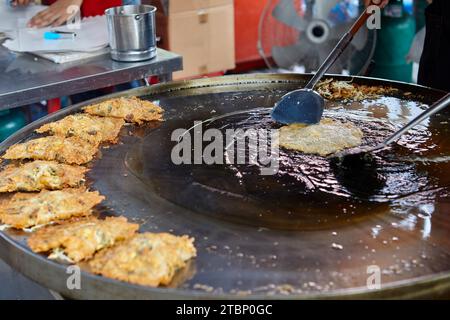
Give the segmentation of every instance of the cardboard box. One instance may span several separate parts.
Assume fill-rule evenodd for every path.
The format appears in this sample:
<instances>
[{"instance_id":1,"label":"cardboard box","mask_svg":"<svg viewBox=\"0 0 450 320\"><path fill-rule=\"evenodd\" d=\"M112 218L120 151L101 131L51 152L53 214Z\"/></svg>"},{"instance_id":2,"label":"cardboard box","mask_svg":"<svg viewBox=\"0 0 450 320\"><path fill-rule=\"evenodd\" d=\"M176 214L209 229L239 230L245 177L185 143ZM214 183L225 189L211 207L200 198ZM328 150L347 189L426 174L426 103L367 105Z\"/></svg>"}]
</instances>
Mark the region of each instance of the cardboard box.
<instances>
[{"instance_id":1,"label":"cardboard box","mask_svg":"<svg viewBox=\"0 0 450 320\"><path fill-rule=\"evenodd\" d=\"M233 0L169 0L168 3L169 13L175 13L201 10L233 4Z\"/></svg>"},{"instance_id":2,"label":"cardboard box","mask_svg":"<svg viewBox=\"0 0 450 320\"><path fill-rule=\"evenodd\" d=\"M229 70L235 68L234 23L234 9L232 0L169 0L168 5L168 15L165 14L164 5L160 0L154 1L142 1L161 8L157 13L157 36L160 37L159 47L181 54L183 58L184 70L174 74L175 79L194 77L216 72Z\"/></svg>"}]
</instances>

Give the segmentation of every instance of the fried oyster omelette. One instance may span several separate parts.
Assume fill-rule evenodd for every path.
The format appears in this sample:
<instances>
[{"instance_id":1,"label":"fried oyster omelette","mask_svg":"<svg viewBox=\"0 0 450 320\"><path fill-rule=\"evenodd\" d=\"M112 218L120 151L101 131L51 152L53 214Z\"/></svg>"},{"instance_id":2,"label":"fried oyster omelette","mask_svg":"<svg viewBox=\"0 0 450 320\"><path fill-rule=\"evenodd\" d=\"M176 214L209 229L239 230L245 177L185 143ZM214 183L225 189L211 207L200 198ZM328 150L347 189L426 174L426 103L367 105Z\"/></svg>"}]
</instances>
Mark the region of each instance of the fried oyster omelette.
<instances>
[{"instance_id":1,"label":"fried oyster omelette","mask_svg":"<svg viewBox=\"0 0 450 320\"><path fill-rule=\"evenodd\" d=\"M309 154L316 154L324 156L340 151L344 149L361 145L363 136L362 131L351 122L343 123L337 120L325 118L318 123L313 125L297 124L293 124L281 127L279 134L279 146L289 149L300 151Z\"/></svg>"},{"instance_id":2,"label":"fried oyster omelette","mask_svg":"<svg viewBox=\"0 0 450 320\"><path fill-rule=\"evenodd\" d=\"M60 250L73 262L78 262L92 257L98 251L105 248L113 246L116 242L122 241L132 237L139 228L138 224L129 223L125 217L108 217L104 220L100 220L92 216L90 217L62 222L61 224L47 226L33 233L28 240L28 244L34 252L47 252L51 251L56 252Z\"/></svg>"},{"instance_id":3,"label":"fried oyster omelette","mask_svg":"<svg viewBox=\"0 0 450 320\"><path fill-rule=\"evenodd\" d=\"M58 121L46 124L36 130L37 133L48 133L52 135L67 137L75 136L93 143L109 142L113 143L117 142L118 136L121 129L125 122L123 119L108 117L100 117L79 113L81 114L70 115Z\"/></svg>"},{"instance_id":4,"label":"fried oyster omelette","mask_svg":"<svg viewBox=\"0 0 450 320\"><path fill-rule=\"evenodd\" d=\"M85 174L88 169L80 166L73 166L50 161L35 160L35 161L26 163L22 165L10 164L5 167L0 173L0 192L5 192L28 191L26 192L39 191L44 189L53 190L58 190L66 188L74 188L82 186L85 181Z\"/></svg>"},{"instance_id":5,"label":"fried oyster omelette","mask_svg":"<svg viewBox=\"0 0 450 320\"><path fill-rule=\"evenodd\" d=\"M196 250L193 244L194 239L187 236L176 236L166 233L144 233L137 234L131 238L111 248L103 250L96 254L93 259L89 261L89 266L93 272L108 277L136 284L155 287L159 285L168 285L173 278L177 270L186 266L186 262L190 259L196 256Z\"/></svg>"},{"instance_id":6,"label":"fried oyster omelette","mask_svg":"<svg viewBox=\"0 0 450 320\"><path fill-rule=\"evenodd\" d=\"M98 116L120 118L128 122L133 122L137 124L141 124L147 121L162 121L163 109L149 101L142 100L136 97L122 97L120 98L112 99L96 104L87 106L83 108L83 111L89 114Z\"/></svg>"},{"instance_id":7,"label":"fried oyster omelette","mask_svg":"<svg viewBox=\"0 0 450 320\"><path fill-rule=\"evenodd\" d=\"M98 150L98 144L93 144L77 137L66 138L58 136L47 136L11 146L5 153L3 156L4 159L14 160L23 159L29 159L55 161L68 164L75 164L80 165L91 161Z\"/></svg>"},{"instance_id":8,"label":"fried oyster omelette","mask_svg":"<svg viewBox=\"0 0 450 320\"><path fill-rule=\"evenodd\" d=\"M316 87L317 92L323 97L330 100L340 100L347 99L355 101L361 101L367 99L375 99L380 97L384 95L393 94L399 90L391 87L379 86L372 86L355 84L350 81L336 81L332 79L326 79L326 80L319 82Z\"/></svg>"},{"instance_id":9,"label":"fried oyster omelette","mask_svg":"<svg viewBox=\"0 0 450 320\"><path fill-rule=\"evenodd\" d=\"M68 219L73 217L86 216L91 215L93 207L103 201L105 197L100 195L97 191L93 192L88 191L82 188L76 189L68 189L53 191L44 190L39 193L16 193L8 199L3 199L0 203L0 222L9 226L19 229L28 228L43 225L61 220Z\"/></svg>"}]
</instances>

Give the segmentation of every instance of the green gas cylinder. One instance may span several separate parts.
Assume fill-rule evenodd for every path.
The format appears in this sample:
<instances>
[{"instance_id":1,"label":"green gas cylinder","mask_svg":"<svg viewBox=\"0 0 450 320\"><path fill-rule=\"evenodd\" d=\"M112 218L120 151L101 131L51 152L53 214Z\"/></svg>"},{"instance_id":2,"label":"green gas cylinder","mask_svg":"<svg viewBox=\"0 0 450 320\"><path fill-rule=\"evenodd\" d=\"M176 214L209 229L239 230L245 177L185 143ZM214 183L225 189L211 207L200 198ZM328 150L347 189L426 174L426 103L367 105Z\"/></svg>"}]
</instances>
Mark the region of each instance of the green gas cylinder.
<instances>
[{"instance_id":1,"label":"green gas cylinder","mask_svg":"<svg viewBox=\"0 0 450 320\"><path fill-rule=\"evenodd\" d=\"M0 112L0 142L4 140L9 136L26 125L26 118L24 114L19 110L4 110Z\"/></svg>"},{"instance_id":2,"label":"green gas cylinder","mask_svg":"<svg viewBox=\"0 0 450 320\"><path fill-rule=\"evenodd\" d=\"M406 58L415 35L415 19L403 9L403 0L391 0L383 11L381 21L381 28L378 32L377 37L377 43L373 58L374 65L370 76L376 77L407 82L412 82L412 63L407 63Z\"/></svg>"}]
</instances>

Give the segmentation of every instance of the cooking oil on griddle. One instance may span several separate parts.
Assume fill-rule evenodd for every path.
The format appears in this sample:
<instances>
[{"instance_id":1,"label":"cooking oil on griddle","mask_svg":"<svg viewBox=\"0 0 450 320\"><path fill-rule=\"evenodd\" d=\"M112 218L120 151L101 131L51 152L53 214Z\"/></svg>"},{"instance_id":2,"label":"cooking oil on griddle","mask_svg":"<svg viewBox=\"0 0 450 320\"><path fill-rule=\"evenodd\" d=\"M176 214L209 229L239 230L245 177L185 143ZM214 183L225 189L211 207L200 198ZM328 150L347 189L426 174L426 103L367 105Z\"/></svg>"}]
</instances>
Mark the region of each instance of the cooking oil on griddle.
<instances>
[{"instance_id":1,"label":"cooking oil on griddle","mask_svg":"<svg viewBox=\"0 0 450 320\"><path fill-rule=\"evenodd\" d=\"M274 175L261 175L262 164L254 163L237 164L229 161L222 164L187 164L175 165L171 158L171 151L178 141L171 141L172 132L180 128L188 129L194 125L194 120L207 120L218 113L210 113L211 108L200 108L195 111L198 118L180 117L164 123L162 127L152 132L127 155L127 165L151 190L167 200L201 215L234 223L272 229L295 230L309 230L329 228L392 211L400 212L418 204L432 202L440 198L446 199L450 178L441 174L450 170L448 158L450 147L443 136L443 132L448 132L447 116L436 116L407 134L392 148L369 157L365 161L340 163L318 156L281 149L278 158L280 167ZM424 106L418 103L392 98L383 98L373 101L345 103L329 102L324 116L343 121L351 121L364 132L364 144L374 144L381 141L397 128L404 124L420 112ZM278 125L272 121L265 108L235 114L202 123L202 130L216 129L223 133L230 129L277 129ZM272 105L267 99L260 106ZM202 143L203 150L211 141ZM238 152L237 144L232 147ZM230 146L224 142L224 149ZM258 99L258 95L254 94L253 99ZM192 148L192 156L196 151Z\"/></svg>"}]
</instances>

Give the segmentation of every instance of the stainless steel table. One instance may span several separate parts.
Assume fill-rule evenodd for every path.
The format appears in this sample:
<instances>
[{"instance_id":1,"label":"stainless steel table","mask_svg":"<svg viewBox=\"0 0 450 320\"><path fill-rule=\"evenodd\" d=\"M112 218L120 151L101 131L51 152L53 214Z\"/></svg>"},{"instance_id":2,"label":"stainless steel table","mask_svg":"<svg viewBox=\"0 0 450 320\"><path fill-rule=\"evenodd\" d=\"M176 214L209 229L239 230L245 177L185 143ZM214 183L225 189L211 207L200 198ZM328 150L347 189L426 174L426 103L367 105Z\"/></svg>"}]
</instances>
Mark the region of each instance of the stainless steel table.
<instances>
[{"instance_id":1,"label":"stainless steel table","mask_svg":"<svg viewBox=\"0 0 450 320\"><path fill-rule=\"evenodd\" d=\"M57 64L30 54L13 54L0 45L0 110L13 108L44 100L106 87L141 79L151 75L157 75L161 81L168 81L172 79L172 73L182 69L182 57L176 54L158 48L158 56L152 60L135 63L124 63L111 60L109 54L77 62L62 64ZM0 299L55 299L57 296L13 270L0 260Z\"/></svg>"},{"instance_id":2,"label":"stainless steel table","mask_svg":"<svg viewBox=\"0 0 450 320\"><path fill-rule=\"evenodd\" d=\"M143 78L152 75L158 75L161 81L168 81L172 79L172 73L182 69L182 58L177 54L160 49L158 49L158 56L151 60L134 63L113 61L108 54L77 62L61 64L57 64L30 54L15 54L0 46L0 110L8 109L62 96L69 95L120 84Z\"/></svg>"}]
</instances>

